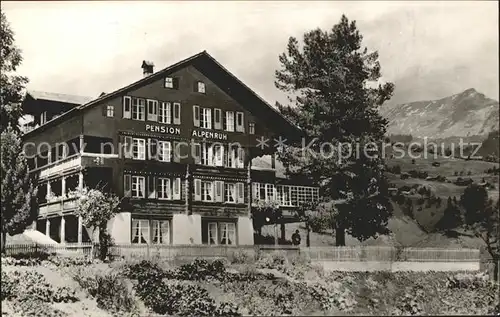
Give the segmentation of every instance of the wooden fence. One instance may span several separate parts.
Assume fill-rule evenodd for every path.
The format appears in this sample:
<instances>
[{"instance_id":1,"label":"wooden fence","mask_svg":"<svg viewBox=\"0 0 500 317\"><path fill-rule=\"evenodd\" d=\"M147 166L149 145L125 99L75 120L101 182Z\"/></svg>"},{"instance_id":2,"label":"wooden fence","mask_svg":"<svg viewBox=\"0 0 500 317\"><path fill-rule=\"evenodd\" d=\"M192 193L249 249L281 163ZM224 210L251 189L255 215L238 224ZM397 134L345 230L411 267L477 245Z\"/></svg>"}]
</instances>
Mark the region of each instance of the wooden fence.
<instances>
[{"instance_id":1,"label":"wooden fence","mask_svg":"<svg viewBox=\"0 0 500 317\"><path fill-rule=\"evenodd\" d=\"M412 248L402 248L367 246L339 247L304 247L255 245L257 246L219 246L197 245L128 245L116 245L111 248L111 252L115 257L122 258L150 259L155 258L169 260L182 258L191 259L199 257L204 258L225 258L240 257L250 260L255 260L266 254L281 254L289 259L300 256L316 261L353 261L408 262L480 262L480 249ZM37 252L53 253L70 256L91 256L92 244L82 244L48 245L25 244L6 245L5 255L10 256L18 254L33 254ZM94 245L94 255L97 255L98 245Z\"/></svg>"}]
</instances>

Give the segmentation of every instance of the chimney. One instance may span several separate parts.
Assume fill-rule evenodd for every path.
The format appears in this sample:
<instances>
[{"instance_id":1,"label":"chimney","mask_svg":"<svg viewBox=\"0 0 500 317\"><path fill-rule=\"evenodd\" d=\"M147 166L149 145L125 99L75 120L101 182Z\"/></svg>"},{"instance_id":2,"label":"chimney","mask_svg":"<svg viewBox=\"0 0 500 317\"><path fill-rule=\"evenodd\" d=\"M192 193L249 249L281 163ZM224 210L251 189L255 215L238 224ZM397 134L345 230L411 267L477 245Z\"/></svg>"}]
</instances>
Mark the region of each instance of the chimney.
<instances>
[{"instance_id":1,"label":"chimney","mask_svg":"<svg viewBox=\"0 0 500 317\"><path fill-rule=\"evenodd\" d=\"M143 60L141 68L143 69L143 77L146 77L152 74L153 74L154 70L154 65L153 63L149 61Z\"/></svg>"}]
</instances>

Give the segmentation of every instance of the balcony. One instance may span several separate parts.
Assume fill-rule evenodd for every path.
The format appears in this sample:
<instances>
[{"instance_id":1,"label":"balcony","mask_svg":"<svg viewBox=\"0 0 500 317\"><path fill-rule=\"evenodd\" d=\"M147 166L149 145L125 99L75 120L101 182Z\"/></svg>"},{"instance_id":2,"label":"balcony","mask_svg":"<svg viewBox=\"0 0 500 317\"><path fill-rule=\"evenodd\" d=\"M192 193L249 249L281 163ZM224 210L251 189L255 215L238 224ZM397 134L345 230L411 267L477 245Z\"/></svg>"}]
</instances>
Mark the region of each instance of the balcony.
<instances>
[{"instance_id":1,"label":"balcony","mask_svg":"<svg viewBox=\"0 0 500 317\"><path fill-rule=\"evenodd\" d=\"M81 166L82 161L82 157L79 155L73 155L75 156L68 157L64 159L47 165L33 171L38 170L40 172L39 177L42 178L61 173L71 169L77 168Z\"/></svg>"},{"instance_id":2,"label":"balcony","mask_svg":"<svg viewBox=\"0 0 500 317\"><path fill-rule=\"evenodd\" d=\"M54 197L46 203L39 206L39 216L46 216L46 215L62 213L69 212L76 208L76 197Z\"/></svg>"}]
</instances>

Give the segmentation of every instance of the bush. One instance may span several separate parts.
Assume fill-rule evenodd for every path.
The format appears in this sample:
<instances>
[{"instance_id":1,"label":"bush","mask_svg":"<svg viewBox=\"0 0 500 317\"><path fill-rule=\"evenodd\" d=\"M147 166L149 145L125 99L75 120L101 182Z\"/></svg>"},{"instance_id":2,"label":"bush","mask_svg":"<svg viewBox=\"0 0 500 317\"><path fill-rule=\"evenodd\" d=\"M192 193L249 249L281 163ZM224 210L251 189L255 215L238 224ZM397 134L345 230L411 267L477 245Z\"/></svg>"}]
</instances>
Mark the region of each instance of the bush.
<instances>
[{"instance_id":1,"label":"bush","mask_svg":"<svg viewBox=\"0 0 500 317\"><path fill-rule=\"evenodd\" d=\"M20 272L15 270L4 275L2 271L2 280L6 279L6 290L4 295L4 286L2 281L2 298L16 299L20 301L28 300L38 300L44 302L75 302L79 300L77 297L75 292L67 287L54 287L48 283L43 275L35 271L28 271Z\"/></svg>"},{"instance_id":2,"label":"bush","mask_svg":"<svg viewBox=\"0 0 500 317\"><path fill-rule=\"evenodd\" d=\"M230 263L233 264L244 264L254 262L255 258L252 254L249 254L249 252L246 252L242 250L238 250L240 251L231 254L229 258Z\"/></svg>"},{"instance_id":3,"label":"bush","mask_svg":"<svg viewBox=\"0 0 500 317\"><path fill-rule=\"evenodd\" d=\"M168 278L170 275L157 264L149 261L144 260L138 263L126 266L123 272L124 276L128 278L137 280L148 277L161 279Z\"/></svg>"},{"instance_id":4,"label":"bush","mask_svg":"<svg viewBox=\"0 0 500 317\"><path fill-rule=\"evenodd\" d=\"M83 289L85 289L90 295L96 299L97 305L100 308L112 313L129 312L133 312L137 311L137 306L134 297L125 280L119 276L116 272L106 273L108 274L99 273L86 269L79 269L73 277Z\"/></svg>"},{"instance_id":5,"label":"bush","mask_svg":"<svg viewBox=\"0 0 500 317\"><path fill-rule=\"evenodd\" d=\"M9 299L15 296L15 285L14 281L3 270L1 273L1 300Z\"/></svg>"}]
</instances>

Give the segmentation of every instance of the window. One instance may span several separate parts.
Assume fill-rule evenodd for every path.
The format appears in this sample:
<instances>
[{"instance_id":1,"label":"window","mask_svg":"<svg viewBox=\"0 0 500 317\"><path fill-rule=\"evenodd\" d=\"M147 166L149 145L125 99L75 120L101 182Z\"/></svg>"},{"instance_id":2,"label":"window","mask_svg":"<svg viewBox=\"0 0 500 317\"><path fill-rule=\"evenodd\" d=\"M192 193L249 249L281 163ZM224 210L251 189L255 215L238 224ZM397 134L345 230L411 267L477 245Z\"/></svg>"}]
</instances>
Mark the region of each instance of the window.
<instances>
[{"instance_id":1,"label":"window","mask_svg":"<svg viewBox=\"0 0 500 317\"><path fill-rule=\"evenodd\" d=\"M211 129L212 127L212 122L211 109L209 108L201 108L200 117L200 127L206 129Z\"/></svg>"},{"instance_id":2,"label":"window","mask_svg":"<svg viewBox=\"0 0 500 317\"><path fill-rule=\"evenodd\" d=\"M249 123L249 134L255 134L255 123Z\"/></svg>"},{"instance_id":3,"label":"window","mask_svg":"<svg viewBox=\"0 0 500 317\"><path fill-rule=\"evenodd\" d=\"M237 199L236 184L226 183L224 184L225 190L225 202L230 203L236 203L237 201Z\"/></svg>"},{"instance_id":4,"label":"window","mask_svg":"<svg viewBox=\"0 0 500 317\"><path fill-rule=\"evenodd\" d=\"M166 77L164 83L164 87L166 88L179 89L179 78L171 77Z\"/></svg>"},{"instance_id":5,"label":"window","mask_svg":"<svg viewBox=\"0 0 500 317\"><path fill-rule=\"evenodd\" d=\"M239 132L244 132L244 113L242 112L237 112L236 115L237 115L236 122L236 131Z\"/></svg>"},{"instance_id":6,"label":"window","mask_svg":"<svg viewBox=\"0 0 500 317\"><path fill-rule=\"evenodd\" d=\"M230 111L226 111L226 116L225 125L224 129L225 131L234 132L234 112Z\"/></svg>"},{"instance_id":7,"label":"window","mask_svg":"<svg viewBox=\"0 0 500 317\"><path fill-rule=\"evenodd\" d=\"M200 93L205 93L205 83L201 82L197 82L197 88L196 88L197 90L196 91Z\"/></svg>"},{"instance_id":8,"label":"window","mask_svg":"<svg viewBox=\"0 0 500 317\"><path fill-rule=\"evenodd\" d=\"M161 221L159 220L153 220L152 219L151 224L153 235L152 243L155 244L170 244L170 222L166 220Z\"/></svg>"},{"instance_id":9,"label":"window","mask_svg":"<svg viewBox=\"0 0 500 317\"><path fill-rule=\"evenodd\" d=\"M109 117L114 117L114 106L112 105L107 105L106 108L106 116Z\"/></svg>"},{"instance_id":10,"label":"window","mask_svg":"<svg viewBox=\"0 0 500 317\"><path fill-rule=\"evenodd\" d=\"M173 78L169 77L167 77L165 78L164 87L167 88L173 88Z\"/></svg>"},{"instance_id":11,"label":"window","mask_svg":"<svg viewBox=\"0 0 500 317\"><path fill-rule=\"evenodd\" d=\"M158 144L158 160L161 161L166 162L170 162L171 160L171 143L168 141L159 141Z\"/></svg>"},{"instance_id":12,"label":"window","mask_svg":"<svg viewBox=\"0 0 500 317\"><path fill-rule=\"evenodd\" d=\"M158 115L158 122L167 124L171 124L172 120L171 111L171 103L169 102L162 102L159 104Z\"/></svg>"},{"instance_id":13,"label":"window","mask_svg":"<svg viewBox=\"0 0 500 317\"><path fill-rule=\"evenodd\" d=\"M124 96L123 99L123 118L130 119L131 119L131 97L127 96Z\"/></svg>"},{"instance_id":14,"label":"window","mask_svg":"<svg viewBox=\"0 0 500 317\"><path fill-rule=\"evenodd\" d=\"M132 219L132 232L131 239L133 244L170 244L170 221L166 220L152 220Z\"/></svg>"},{"instance_id":15,"label":"window","mask_svg":"<svg viewBox=\"0 0 500 317\"><path fill-rule=\"evenodd\" d=\"M132 243L135 244L149 244L150 242L150 234L149 221L147 220L140 220L132 219Z\"/></svg>"},{"instance_id":16,"label":"window","mask_svg":"<svg viewBox=\"0 0 500 317\"><path fill-rule=\"evenodd\" d=\"M201 164L204 165L212 166L213 164L213 148L212 146L205 143L203 143L201 147L202 152L201 155Z\"/></svg>"},{"instance_id":17,"label":"window","mask_svg":"<svg viewBox=\"0 0 500 317\"><path fill-rule=\"evenodd\" d=\"M132 107L132 119L136 120L140 120L144 121L145 119L145 99L139 98L133 98Z\"/></svg>"},{"instance_id":18,"label":"window","mask_svg":"<svg viewBox=\"0 0 500 317\"><path fill-rule=\"evenodd\" d=\"M157 190L158 194L158 199L168 200L172 199L171 192L171 180L167 178L158 178L157 184L158 186Z\"/></svg>"},{"instance_id":19,"label":"window","mask_svg":"<svg viewBox=\"0 0 500 317\"><path fill-rule=\"evenodd\" d=\"M274 198L274 185L272 184L266 184L266 201L272 201Z\"/></svg>"},{"instance_id":20,"label":"window","mask_svg":"<svg viewBox=\"0 0 500 317\"><path fill-rule=\"evenodd\" d=\"M148 99L147 102L147 120L152 121L157 121L158 119L157 112L158 114L158 101L156 100L152 100Z\"/></svg>"},{"instance_id":21,"label":"window","mask_svg":"<svg viewBox=\"0 0 500 317\"><path fill-rule=\"evenodd\" d=\"M173 104L174 108L174 113L173 124L181 124L181 104L179 103L175 103Z\"/></svg>"},{"instance_id":22,"label":"window","mask_svg":"<svg viewBox=\"0 0 500 317\"><path fill-rule=\"evenodd\" d=\"M223 156L224 150L224 148L222 144L214 144L213 146L212 144L213 150L213 158L212 164L215 166L223 166L224 160L223 161L224 154Z\"/></svg>"},{"instance_id":23,"label":"window","mask_svg":"<svg viewBox=\"0 0 500 317\"><path fill-rule=\"evenodd\" d=\"M132 184L131 189L133 198L145 198L145 177L141 176L132 176L131 178Z\"/></svg>"},{"instance_id":24,"label":"window","mask_svg":"<svg viewBox=\"0 0 500 317\"><path fill-rule=\"evenodd\" d=\"M222 117L221 109L216 109L218 108L214 109L214 129L218 129L218 130L222 129Z\"/></svg>"},{"instance_id":25,"label":"window","mask_svg":"<svg viewBox=\"0 0 500 317\"><path fill-rule=\"evenodd\" d=\"M277 197L276 197L280 204L280 205L285 206L292 206L290 191L291 193L291 189L290 186L278 185L280 186L276 186L276 193Z\"/></svg>"},{"instance_id":26,"label":"window","mask_svg":"<svg viewBox=\"0 0 500 317\"><path fill-rule=\"evenodd\" d=\"M145 139L132 138L132 158L134 159L141 160L145 160L145 151L146 153Z\"/></svg>"},{"instance_id":27,"label":"window","mask_svg":"<svg viewBox=\"0 0 500 317\"><path fill-rule=\"evenodd\" d=\"M244 149L238 146L234 146L230 148L229 147L229 151L227 155L225 156L226 158L225 166L227 167L236 168L244 168Z\"/></svg>"},{"instance_id":28,"label":"window","mask_svg":"<svg viewBox=\"0 0 500 317\"><path fill-rule=\"evenodd\" d=\"M235 245L236 243L236 224L228 222L211 222L207 224L208 238L208 244Z\"/></svg>"},{"instance_id":29,"label":"window","mask_svg":"<svg viewBox=\"0 0 500 317\"><path fill-rule=\"evenodd\" d=\"M41 125L46 123L47 121L47 112L45 111L41 113L40 116L40 123Z\"/></svg>"},{"instance_id":30,"label":"window","mask_svg":"<svg viewBox=\"0 0 500 317\"><path fill-rule=\"evenodd\" d=\"M214 199L213 187L213 183L209 181L202 181L201 184L202 201L213 201Z\"/></svg>"}]
</instances>

